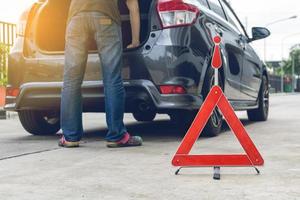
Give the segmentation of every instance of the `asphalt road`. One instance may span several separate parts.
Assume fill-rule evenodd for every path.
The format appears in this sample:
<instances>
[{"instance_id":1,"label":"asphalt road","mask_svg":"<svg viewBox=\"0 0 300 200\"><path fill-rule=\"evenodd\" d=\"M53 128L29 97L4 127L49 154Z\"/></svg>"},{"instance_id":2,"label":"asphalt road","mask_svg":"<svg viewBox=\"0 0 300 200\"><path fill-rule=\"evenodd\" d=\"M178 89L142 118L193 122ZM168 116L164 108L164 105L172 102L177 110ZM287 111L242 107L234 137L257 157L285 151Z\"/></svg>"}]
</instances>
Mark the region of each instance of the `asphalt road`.
<instances>
[{"instance_id":1,"label":"asphalt road","mask_svg":"<svg viewBox=\"0 0 300 200\"><path fill-rule=\"evenodd\" d=\"M108 199L117 200L142 199L153 200L176 199L180 200L209 199L235 200L248 199L278 199L287 200L300 199L300 95L272 95L270 117L269 122L259 123L252 123L247 120L245 113L238 113L265 160L265 166L260 168L262 175L256 175L253 168L221 168L222 176L221 181L213 181L212 176L212 168L206 168L184 169L178 177L174 175L176 168L171 166L171 159L179 144L184 133L173 127L166 116L159 116L154 123L136 123L130 115L126 115L126 123L130 132L144 137L145 142L144 147L124 149L107 149L102 137L106 134L104 115L100 114L88 114L84 115L85 136L80 149L62 149L57 147L58 136L43 137L31 136L24 131L17 119L11 119L0 122L0 200L21 200L68 199L97 200ZM213 138L201 138L193 149L193 153L205 154L210 153L239 153L243 152L240 146L228 128L226 126L220 136Z\"/></svg>"}]
</instances>

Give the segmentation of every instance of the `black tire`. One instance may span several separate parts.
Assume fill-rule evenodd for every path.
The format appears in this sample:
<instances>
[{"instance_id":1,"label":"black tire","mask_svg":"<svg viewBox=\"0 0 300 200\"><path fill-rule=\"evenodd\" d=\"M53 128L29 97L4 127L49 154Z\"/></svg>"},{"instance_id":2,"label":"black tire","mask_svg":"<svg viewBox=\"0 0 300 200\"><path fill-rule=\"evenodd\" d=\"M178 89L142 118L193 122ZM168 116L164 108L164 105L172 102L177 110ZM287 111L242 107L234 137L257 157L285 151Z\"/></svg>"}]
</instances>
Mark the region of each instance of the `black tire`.
<instances>
[{"instance_id":1,"label":"black tire","mask_svg":"<svg viewBox=\"0 0 300 200\"><path fill-rule=\"evenodd\" d=\"M257 109L249 110L247 111L248 117L249 120L252 121L258 122L259 121L267 121L269 113L269 84L266 76L264 75L262 80L262 84L260 90L258 98L258 103L259 107Z\"/></svg>"},{"instance_id":2,"label":"black tire","mask_svg":"<svg viewBox=\"0 0 300 200\"><path fill-rule=\"evenodd\" d=\"M214 137L220 134L224 120L222 115L218 108L216 108L213 112L212 116L209 119L203 131L202 135L208 137ZM203 98L205 99L209 93L211 89L214 85L214 79L215 81L214 74L214 69L210 67L209 68L208 70L207 70L203 86L202 93ZM224 87L222 79L219 73L219 84L222 89L224 89Z\"/></svg>"},{"instance_id":3,"label":"black tire","mask_svg":"<svg viewBox=\"0 0 300 200\"><path fill-rule=\"evenodd\" d=\"M185 129L189 128L189 127L193 121L195 117L195 112L189 111L176 111L178 112L174 112L170 114L169 114L171 122L176 126L179 128L183 128Z\"/></svg>"},{"instance_id":4,"label":"black tire","mask_svg":"<svg viewBox=\"0 0 300 200\"><path fill-rule=\"evenodd\" d=\"M203 131L202 135L208 137L214 137L218 135L221 131L223 123L223 117L219 110L215 109L213 114L208 121L208 122ZM170 118L172 122L173 123L180 128L182 128L186 131L190 126L196 116L198 110L196 111L180 111L169 114ZM210 67L207 72L206 75L204 83L202 92L203 98L206 98L207 96L214 84L214 70ZM219 77L220 86L224 89L222 81L220 74Z\"/></svg>"},{"instance_id":5,"label":"black tire","mask_svg":"<svg viewBox=\"0 0 300 200\"><path fill-rule=\"evenodd\" d=\"M134 117L136 121L141 122L151 122L155 119L156 115L156 113L154 112L149 111L151 112L135 112L133 113L133 117Z\"/></svg>"},{"instance_id":6,"label":"black tire","mask_svg":"<svg viewBox=\"0 0 300 200\"><path fill-rule=\"evenodd\" d=\"M176 131L180 137L185 135L190 127L195 117L195 113L194 111L180 110L182 111L177 110L179 111L174 111L171 113L169 113L171 125L170 126L175 128Z\"/></svg>"},{"instance_id":7,"label":"black tire","mask_svg":"<svg viewBox=\"0 0 300 200\"><path fill-rule=\"evenodd\" d=\"M53 135L57 133L60 129L60 121L57 113L53 113L40 111L25 110L27 111L21 111L18 113L20 121L22 125L26 131L33 135Z\"/></svg>"}]
</instances>

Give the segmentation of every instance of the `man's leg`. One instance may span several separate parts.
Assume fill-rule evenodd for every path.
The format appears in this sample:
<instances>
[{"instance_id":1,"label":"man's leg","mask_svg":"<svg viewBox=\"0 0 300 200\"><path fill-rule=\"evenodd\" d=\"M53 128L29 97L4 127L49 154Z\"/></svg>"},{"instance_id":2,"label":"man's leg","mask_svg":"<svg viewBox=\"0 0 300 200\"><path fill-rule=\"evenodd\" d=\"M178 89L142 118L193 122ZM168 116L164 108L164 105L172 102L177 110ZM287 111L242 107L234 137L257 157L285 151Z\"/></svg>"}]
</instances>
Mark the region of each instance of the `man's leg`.
<instances>
[{"instance_id":1,"label":"man's leg","mask_svg":"<svg viewBox=\"0 0 300 200\"><path fill-rule=\"evenodd\" d=\"M106 137L107 142L107 147L114 148L121 147L138 146L142 145L142 138L138 136L131 136L127 131L123 123L125 102L125 92L121 75L122 62L122 55L123 51L122 44L122 38L121 27L114 22L106 16L100 13L94 13L94 18L93 16L95 31L95 37L101 61L104 80L103 79L105 90L105 103L107 124L109 129L109 131Z\"/></svg>"},{"instance_id":2,"label":"man's leg","mask_svg":"<svg viewBox=\"0 0 300 200\"><path fill-rule=\"evenodd\" d=\"M121 65L122 55L122 42L120 32L120 27L109 18L99 13L94 16L95 24L95 39L97 43L100 58L102 66L103 75L103 79L105 95L105 100L106 118L109 131L106 137L106 141L118 141L122 139L127 132L123 122L125 101L125 92L121 75L121 71L122 63Z\"/></svg>"},{"instance_id":3,"label":"man's leg","mask_svg":"<svg viewBox=\"0 0 300 200\"><path fill-rule=\"evenodd\" d=\"M66 141L71 142L76 142L81 140L83 132L82 121L82 102L81 87L83 80L87 59L88 29L86 23L83 23L86 21L83 15L79 15L72 18L67 28L66 39L65 58L64 81L62 93L61 110L61 124L64 136Z\"/></svg>"}]
</instances>

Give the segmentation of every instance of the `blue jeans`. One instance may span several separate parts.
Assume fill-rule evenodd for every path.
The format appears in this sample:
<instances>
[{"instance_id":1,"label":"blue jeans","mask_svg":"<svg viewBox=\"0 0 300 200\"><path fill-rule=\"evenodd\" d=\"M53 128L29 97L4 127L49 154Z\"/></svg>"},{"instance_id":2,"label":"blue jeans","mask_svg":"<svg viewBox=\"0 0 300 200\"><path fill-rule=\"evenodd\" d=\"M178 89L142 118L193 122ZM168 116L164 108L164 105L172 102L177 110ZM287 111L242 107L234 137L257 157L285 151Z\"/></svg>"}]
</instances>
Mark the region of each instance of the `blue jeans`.
<instances>
[{"instance_id":1,"label":"blue jeans","mask_svg":"<svg viewBox=\"0 0 300 200\"><path fill-rule=\"evenodd\" d=\"M64 135L67 141L75 142L81 140L83 134L82 115L82 99L81 86L83 81L88 55L88 43L91 37L96 41L98 51L101 62L105 95L105 100L106 120L109 131L105 139L108 141L117 141L121 139L127 131L123 123L125 100L125 92L121 75L122 59L122 46L121 27L105 15L99 12L82 12L71 18L67 27L66 38L65 59L64 80L62 92L61 109L61 124Z\"/></svg>"}]
</instances>

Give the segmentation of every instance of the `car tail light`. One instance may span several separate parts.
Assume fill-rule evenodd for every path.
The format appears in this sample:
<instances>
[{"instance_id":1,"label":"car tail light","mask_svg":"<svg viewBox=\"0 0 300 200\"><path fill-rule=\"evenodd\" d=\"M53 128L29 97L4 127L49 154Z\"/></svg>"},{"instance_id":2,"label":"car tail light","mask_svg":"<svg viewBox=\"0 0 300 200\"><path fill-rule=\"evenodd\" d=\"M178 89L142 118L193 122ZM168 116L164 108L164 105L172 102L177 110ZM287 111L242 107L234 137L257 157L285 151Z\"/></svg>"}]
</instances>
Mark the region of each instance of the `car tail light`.
<instances>
[{"instance_id":1,"label":"car tail light","mask_svg":"<svg viewBox=\"0 0 300 200\"><path fill-rule=\"evenodd\" d=\"M6 90L6 96L17 97L19 95L20 91L20 89L18 88L11 87L7 87Z\"/></svg>"},{"instance_id":2,"label":"car tail light","mask_svg":"<svg viewBox=\"0 0 300 200\"><path fill-rule=\"evenodd\" d=\"M172 27L185 26L193 24L196 20L200 12L199 9L195 6L191 4L185 3L184 0L158 0L157 10L159 14L163 28L168 28Z\"/></svg>"},{"instance_id":3,"label":"car tail light","mask_svg":"<svg viewBox=\"0 0 300 200\"><path fill-rule=\"evenodd\" d=\"M161 94L186 94L186 92L185 88L181 86L171 85L162 85L164 86L160 86L160 90Z\"/></svg>"}]
</instances>

